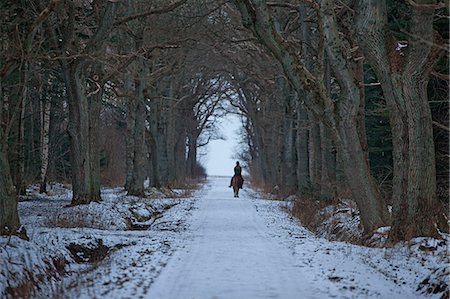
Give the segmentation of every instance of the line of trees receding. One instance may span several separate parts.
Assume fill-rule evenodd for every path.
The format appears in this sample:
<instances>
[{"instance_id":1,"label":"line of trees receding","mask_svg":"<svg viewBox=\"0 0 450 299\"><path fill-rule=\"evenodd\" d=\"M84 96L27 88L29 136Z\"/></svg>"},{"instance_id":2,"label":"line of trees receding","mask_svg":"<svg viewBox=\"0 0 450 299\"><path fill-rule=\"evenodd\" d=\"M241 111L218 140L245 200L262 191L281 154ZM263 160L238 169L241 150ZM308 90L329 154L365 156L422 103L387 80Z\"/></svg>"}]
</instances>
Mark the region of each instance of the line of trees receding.
<instances>
[{"instance_id":1,"label":"line of trees receding","mask_svg":"<svg viewBox=\"0 0 450 299\"><path fill-rule=\"evenodd\" d=\"M447 9L432 0L408 1L306 1L298 0L269 2L256 0L234 1L190 0L116 1L35 0L31 1L5 1L1 3L0 104L0 234L16 234L20 229L16 195L25 193L27 184L39 182L43 193L49 181L71 181L73 191L72 206L101 200L100 185L123 185L130 195L144 196L144 181L155 187L168 186L204 175L204 171L197 161L199 148L219 137L216 119L230 112L242 115L243 125L242 159L248 163L253 180L267 187L277 186L285 192L313 195L314 199L328 199L350 194L357 203L365 233L381 226L392 225L391 238L394 242L420 235L437 237L437 225L442 230L445 226L445 210L436 190L439 184L448 196L448 95L447 52L443 41L448 38ZM392 216L388 214L387 203L393 206Z\"/></svg>"},{"instance_id":2,"label":"line of trees receding","mask_svg":"<svg viewBox=\"0 0 450 299\"><path fill-rule=\"evenodd\" d=\"M250 121L247 126L252 167L262 180L302 193L313 193L318 198L333 198L347 186L358 206L364 231L369 234L377 227L391 225L390 239L395 242L417 236L430 236L439 237L437 228L447 231L445 203L448 199L448 65L448 10L445 5L432 0L414 1L387 1L371 0L349 1L305 1L271 2L255 0L236 0L243 24L278 64L282 70L273 70L274 85L266 82L248 82L242 89ZM376 163L376 142L383 144L392 161ZM442 201L437 198L436 161L441 175L440 185L444 191ZM381 126L372 127L376 112L380 123L388 124L377 137L376 131ZM388 166L392 172L376 178L377 166ZM443 121L444 125L433 119L430 102L440 102L434 118ZM379 187L388 178L391 184L390 188ZM388 214L387 202L392 205L392 216ZM437 161L435 143L439 146ZM382 196L387 188L388 196ZM283 78L275 77L282 72ZM436 129L433 137L433 122ZM371 164L369 156L374 158Z\"/></svg>"},{"instance_id":3,"label":"line of trees receding","mask_svg":"<svg viewBox=\"0 0 450 299\"><path fill-rule=\"evenodd\" d=\"M1 2L0 121L0 234L15 234L20 227L16 196L25 194L27 184L40 182L41 192L46 192L47 181L70 181L73 189L72 206L101 200L101 185L123 185L130 195L143 196L145 180L152 187L171 186L206 174L197 161L197 149L218 137L215 119L225 112L223 98L229 88L220 69L214 66L214 55L208 52L221 29L213 14L221 5L212 1L196 1L194 6L188 6L188 1L101 1L37 0L33 1L5 1Z\"/></svg>"}]
</instances>

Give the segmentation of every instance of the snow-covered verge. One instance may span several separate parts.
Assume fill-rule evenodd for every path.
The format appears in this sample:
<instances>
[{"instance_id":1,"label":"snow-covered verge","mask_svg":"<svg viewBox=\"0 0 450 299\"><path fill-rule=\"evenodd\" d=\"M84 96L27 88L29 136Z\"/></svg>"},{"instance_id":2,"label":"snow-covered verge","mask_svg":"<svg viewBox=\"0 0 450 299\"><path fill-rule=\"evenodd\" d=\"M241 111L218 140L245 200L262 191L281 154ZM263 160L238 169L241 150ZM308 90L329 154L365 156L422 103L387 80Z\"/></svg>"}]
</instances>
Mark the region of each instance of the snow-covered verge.
<instances>
[{"instance_id":1,"label":"snow-covered verge","mask_svg":"<svg viewBox=\"0 0 450 299\"><path fill-rule=\"evenodd\" d=\"M120 297L121 289L126 296L138 295L157 275L177 245L178 236L185 228L185 221L193 208L196 197L186 190L148 190L146 198L128 197L121 188L102 190L102 202L79 206L69 207L71 194L64 185L54 184L47 195L39 195L34 185L28 189L28 195L18 204L22 223L26 228L30 242L14 237L0 237L0 298L87 298L105 296L113 290ZM87 286L96 283L96 294L91 294ZM125 283L133 278L133 283Z\"/></svg>"},{"instance_id":2,"label":"snow-covered verge","mask_svg":"<svg viewBox=\"0 0 450 299\"><path fill-rule=\"evenodd\" d=\"M270 226L279 225L290 238L273 235L282 242L288 242L293 251L304 252L298 248L305 246L306 241L305 234L313 234L317 237L333 241L324 248L315 244L317 256L311 258L320 259L321 254L335 254L353 255L363 263L369 265L384 276L391 280L401 288L414 290L418 293L433 298L449 298L450 263L449 256L449 246L450 238L448 234L442 234L442 240L427 238L416 238L407 242L399 243L392 247L383 247L387 238L389 227L379 228L370 240L365 240L364 244L371 247L359 245L363 236L358 212L355 203L349 200L344 200L332 205L321 207L315 215L309 219L308 230L298 227L302 221L292 215L292 210L295 198L289 197L284 200L261 201L254 200L258 210L267 219ZM356 278L341 277L337 268L329 273L329 278L342 288L350 288ZM280 209L289 216L283 220L283 215L274 211ZM361 296L366 297L370 295L361 290ZM263 197L258 192L252 196L258 198ZM315 263L311 263L308 267L314 268ZM326 267L320 271L326 271Z\"/></svg>"}]
</instances>

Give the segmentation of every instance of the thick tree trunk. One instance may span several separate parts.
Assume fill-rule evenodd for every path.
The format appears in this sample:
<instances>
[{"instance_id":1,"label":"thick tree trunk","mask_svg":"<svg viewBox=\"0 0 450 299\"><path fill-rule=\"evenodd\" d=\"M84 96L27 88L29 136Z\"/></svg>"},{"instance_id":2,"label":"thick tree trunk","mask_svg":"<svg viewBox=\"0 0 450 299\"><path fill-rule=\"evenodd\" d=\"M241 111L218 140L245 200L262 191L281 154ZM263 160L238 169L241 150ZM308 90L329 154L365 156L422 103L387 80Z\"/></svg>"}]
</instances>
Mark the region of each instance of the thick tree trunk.
<instances>
[{"instance_id":1,"label":"thick tree trunk","mask_svg":"<svg viewBox=\"0 0 450 299\"><path fill-rule=\"evenodd\" d=\"M288 193L293 193L297 189L296 160L295 154L296 152L296 143L295 136L296 138L296 133L294 129L294 120L292 115L291 109L288 109L288 114L285 118L284 125L285 129L284 144L285 151L284 158L284 162L283 169L284 167L283 176L283 180L285 184ZM294 105L296 103L291 103Z\"/></svg>"},{"instance_id":2,"label":"thick tree trunk","mask_svg":"<svg viewBox=\"0 0 450 299\"><path fill-rule=\"evenodd\" d=\"M65 82L68 99L69 113L68 133L70 142L70 154L72 181L73 195L71 205L87 204L93 201L97 201L101 200L100 193L100 173L98 143L98 135L102 88L88 98L86 95L86 80L82 69L85 65L73 63L72 65L63 64L63 77Z\"/></svg>"},{"instance_id":3,"label":"thick tree trunk","mask_svg":"<svg viewBox=\"0 0 450 299\"><path fill-rule=\"evenodd\" d=\"M138 84L138 90L141 95L138 99L136 107L136 120L134 128L134 144L133 165L133 169L129 187L128 190L128 194L131 195L143 197L145 195L144 190L144 182L146 175L146 164L145 157L146 159L145 140L145 126L146 112L144 100L142 90L143 81Z\"/></svg>"},{"instance_id":4,"label":"thick tree trunk","mask_svg":"<svg viewBox=\"0 0 450 299\"><path fill-rule=\"evenodd\" d=\"M20 227L20 224L14 186L13 186L10 174L10 170L9 165L7 160L7 156L1 143L0 144L0 235L11 235L17 234Z\"/></svg>"},{"instance_id":5,"label":"thick tree trunk","mask_svg":"<svg viewBox=\"0 0 450 299\"><path fill-rule=\"evenodd\" d=\"M136 107L137 99L129 98L127 101L126 131L125 142L125 149L126 153L125 162L126 167L125 182L124 190L128 191L131 183L133 172L134 148L134 130L136 119ZM134 92L131 80L127 78L125 80L125 91L130 94Z\"/></svg>"},{"instance_id":6,"label":"thick tree trunk","mask_svg":"<svg viewBox=\"0 0 450 299\"><path fill-rule=\"evenodd\" d=\"M145 137L146 137L145 121L147 117L146 106L144 91L146 85L145 81L145 77L147 73L147 69L143 58L138 58L136 62L137 69L135 74L137 77L134 81L134 95L128 104L129 112L127 119L127 178L126 189L129 195L139 196L142 197L145 195L144 188L144 183L146 176L146 158L147 154ZM140 47L141 43L137 41L136 48Z\"/></svg>"},{"instance_id":7,"label":"thick tree trunk","mask_svg":"<svg viewBox=\"0 0 450 299\"><path fill-rule=\"evenodd\" d=\"M88 98L89 104L89 146L90 154L89 152L90 181L89 179L90 184L89 188L90 198L91 201L101 201L101 195L100 190L101 186L100 165L100 147L98 142L100 138L99 134L100 128L100 117L102 102L103 92L103 88L100 88L96 93L92 95Z\"/></svg>"},{"instance_id":8,"label":"thick tree trunk","mask_svg":"<svg viewBox=\"0 0 450 299\"><path fill-rule=\"evenodd\" d=\"M23 91L22 98L19 107L18 128L16 144L17 148L17 158L14 169L15 169L14 182L15 187L17 195L26 195L25 176L25 142L24 138L25 130L24 126L25 118L25 112L27 92Z\"/></svg>"},{"instance_id":9,"label":"thick tree trunk","mask_svg":"<svg viewBox=\"0 0 450 299\"><path fill-rule=\"evenodd\" d=\"M254 119L254 124L253 124L255 132L255 142L257 150L258 155L257 156L257 162L258 168L260 172L260 177L264 186L268 184L272 178L272 174L270 170L271 169L267 163L267 152L264 141L264 131L262 128L260 117L256 116Z\"/></svg>"},{"instance_id":10,"label":"thick tree trunk","mask_svg":"<svg viewBox=\"0 0 450 299\"><path fill-rule=\"evenodd\" d=\"M321 149L321 172L320 195L320 199L330 199L334 198L337 194L336 173L336 152L333 141L331 131L324 125L320 123Z\"/></svg>"},{"instance_id":11,"label":"thick tree trunk","mask_svg":"<svg viewBox=\"0 0 450 299\"><path fill-rule=\"evenodd\" d=\"M7 235L16 234L20 228L20 224L17 203L15 192L10 173L10 168L7 157L7 140L2 125L0 125L0 235ZM3 95L3 89L0 80L0 123L3 124L5 115L4 114L5 97Z\"/></svg>"},{"instance_id":12,"label":"thick tree trunk","mask_svg":"<svg viewBox=\"0 0 450 299\"><path fill-rule=\"evenodd\" d=\"M169 183L169 159L167 149L167 137L166 132L161 132L166 130L163 128L161 128L157 138L156 146L157 152L157 161L158 175L159 175L158 179L161 185L166 187Z\"/></svg>"},{"instance_id":13,"label":"thick tree trunk","mask_svg":"<svg viewBox=\"0 0 450 299\"><path fill-rule=\"evenodd\" d=\"M361 221L364 228L365 232L370 234L372 230L387 224L389 219L385 203L380 195L377 185L370 173L370 169L366 153L362 150L357 121L353 118L348 118L343 120L339 123L338 134L339 134L338 143L339 148L342 152L342 158L345 165L344 169L348 183L351 189L353 197L357 204L359 209Z\"/></svg>"},{"instance_id":14,"label":"thick tree trunk","mask_svg":"<svg viewBox=\"0 0 450 299\"><path fill-rule=\"evenodd\" d=\"M153 157L154 172L156 177L155 184L160 185L166 186L169 181L169 177L168 170L169 165L167 149L167 124L163 100L159 99L152 99L150 102L150 116L149 120L150 126L150 132L154 140L152 149Z\"/></svg>"},{"instance_id":15,"label":"thick tree trunk","mask_svg":"<svg viewBox=\"0 0 450 299\"><path fill-rule=\"evenodd\" d=\"M176 131L176 120L177 114L175 113L174 102L173 100L169 100L167 104L167 110L168 108L167 117L167 123L166 121L167 129L167 149L166 147L168 163L167 170L168 177L167 181L168 185L172 184L177 179L176 177L175 150L178 134ZM170 78L169 91L169 98L172 99L174 98L173 83L173 78Z\"/></svg>"},{"instance_id":16,"label":"thick tree trunk","mask_svg":"<svg viewBox=\"0 0 450 299\"><path fill-rule=\"evenodd\" d=\"M175 168L176 178L179 179L184 179L188 177L187 172L187 162L186 158L187 154L186 145L186 137L185 133L181 133L179 136L177 141L175 145L175 163L176 167ZM177 132L184 132L183 128L180 128L184 126L180 123L178 127ZM198 173L195 175L199 175Z\"/></svg>"},{"instance_id":17,"label":"thick tree trunk","mask_svg":"<svg viewBox=\"0 0 450 299\"><path fill-rule=\"evenodd\" d=\"M371 174L368 159L368 147L366 138L364 118L364 95L362 87L362 66L360 62L356 62L343 51L344 45L339 36L337 21L334 12L334 2L330 0L324 0L320 7L319 14L326 44L326 50L331 68L341 88L340 99L335 107L339 117L334 119L336 132L334 137L339 149L343 151L342 155L347 179L354 199L357 203L365 233L369 234L376 228L387 225L389 221L386 204L380 193L379 188Z\"/></svg>"},{"instance_id":18,"label":"thick tree trunk","mask_svg":"<svg viewBox=\"0 0 450 299\"><path fill-rule=\"evenodd\" d=\"M321 147L321 184L320 197L323 199L331 199L337 197L336 167L336 149L334 145L333 136L331 130L322 123L320 125ZM327 93L331 98L331 71L330 66L326 58L325 60L325 70L324 79Z\"/></svg>"},{"instance_id":19,"label":"thick tree trunk","mask_svg":"<svg viewBox=\"0 0 450 299\"><path fill-rule=\"evenodd\" d=\"M150 111L150 115L147 119L150 124L150 128L146 132L148 137L147 141L149 154L150 156L149 162L151 167L150 171L150 186L153 187L160 188L161 184L159 180L158 169L158 163L157 158L158 160L157 154L156 139L153 134L152 115L151 108Z\"/></svg>"},{"instance_id":20,"label":"thick tree trunk","mask_svg":"<svg viewBox=\"0 0 450 299\"><path fill-rule=\"evenodd\" d=\"M188 144L187 165L188 175L190 178L194 178L196 174L195 173L196 166L197 162L197 140L198 138L197 133L193 132L195 133L190 133L188 136Z\"/></svg>"},{"instance_id":21,"label":"thick tree trunk","mask_svg":"<svg viewBox=\"0 0 450 299\"><path fill-rule=\"evenodd\" d=\"M88 100L85 94L85 79L83 74L79 65L73 65L63 69L63 75L66 85L66 90L68 98L69 114L68 132L70 143L70 155L72 179L73 196L71 204L74 205L83 204L87 204L91 202L91 162L91 152L89 146L89 105Z\"/></svg>"},{"instance_id":22,"label":"thick tree trunk","mask_svg":"<svg viewBox=\"0 0 450 299\"><path fill-rule=\"evenodd\" d=\"M13 182L17 195L26 195L26 188L24 179L25 169L25 147L24 138L25 130L24 126L25 118L26 100L28 96L28 87L29 69L29 65L26 61L21 71L20 83L22 86L19 96L19 102L17 114L17 131L15 143L16 151L15 153L16 157L12 166L13 166Z\"/></svg>"},{"instance_id":23,"label":"thick tree trunk","mask_svg":"<svg viewBox=\"0 0 450 299\"><path fill-rule=\"evenodd\" d=\"M269 154L271 154L270 149L270 142L271 142L267 136L268 134L267 130L260 130L261 134L261 138L259 138L259 149L261 152L260 154L262 174L264 185L271 188L276 184L276 176L274 168L274 164L276 164L274 157Z\"/></svg>"},{"instance_id":24,"label":"thick tree trunk","mask_svg":"<svg viewBox=\"0 0 450 299\"><path fill-rule=\"evenodd\" d=\"M272 120L273 124L272 124L269 132L270 136L268 142L265 143L269 145L269 153L268 157L270 157L271 161L268 160L267 163L272 169L272 173L275 175L272 178L272 182L275 182L275 186L279 187L282 191L285 184L283 173L283 169L285 158L285 147L284 138L285 134L283 126L282 116L280 117L275 116Z\"/></svg>"},{"instance_id":25,"label":"thick tree trunk","mask_svg":"<svg viewBox=\"0 0 450 299\"><path fill-rule=\"evenodd\" d=\"M359 2L356 25L359 42L368 61L380 81L390 114L390 121L392 133L394 173L393 180L393 222L389 239L394 243L403 240L407 240L416 236L426 236L439 237L435 225L439 217L444 217L437 212L442 209L436 197L436 181L435 156L431 114L426 90L430 71L439 58L439 50L433 46L433 19L434 9L426 9L411 6L411 26L410 31L415 33L406 44L406 49L400 49L387 24L387 10L385 1L366 0ZM419 5L436 3L436 1L417 1ZM424 40L430 41L425 44Z\"/></svg>"},{"instance_id":26,"label":"thick tree trunk","mask_svg":"<svg viewBox=\"0 0 450 299\"><path fill-rule=\"evenodd\" d=\"M391 241L408 240L416 236L426 236L439 237L435 225L437 221L436 216L441 207L436 198L436 178L434 145L431 114L428 102L422 99L427 99L426 88L426 83L404 77L399 80L394 80L395 93L398 97L394 99L387 96L387 100L392 101L390 106L395 106L391 119L393 142L394 177L393 182L393 224L390 236Z\"/></svg>"},{"instance_id":27,"label":"thick tree trunk","mask_svg":"<svg viewBox=\"0 0 450 299\"><path fill-rule=\"evenodd\" d=\"M94 123L98 121L101 102L102 87L99 82L101 71L98 67L100 63L83 56L95 55L104 51L104 45L114 22L117 2L110 1L99 7L103 13L98 20L96 31L85 44L82 51L84 55L77 59L60 61L67 94L69 110L69 118L68 131L70 143L70 153L73 195L71 205L87 204L94 200L100 200L100 191L97 140L98 128ZM86 75L90 69L94 71L97 76L88 81L95 85L89 93L90 98L96 97L91 104L88 98ZM69 21L74 21L74 8L70 2L68 13L70 14ZM49 28L57 49L56 33ZM67 55L68 51L64 51L61 55ZM75 45L80 41L72 40ZM73 29L69 24L68 30ZM93 125L89 124L92 119ZM72 49L78 52L79 49Z\"/></svg>"}]
</instances>

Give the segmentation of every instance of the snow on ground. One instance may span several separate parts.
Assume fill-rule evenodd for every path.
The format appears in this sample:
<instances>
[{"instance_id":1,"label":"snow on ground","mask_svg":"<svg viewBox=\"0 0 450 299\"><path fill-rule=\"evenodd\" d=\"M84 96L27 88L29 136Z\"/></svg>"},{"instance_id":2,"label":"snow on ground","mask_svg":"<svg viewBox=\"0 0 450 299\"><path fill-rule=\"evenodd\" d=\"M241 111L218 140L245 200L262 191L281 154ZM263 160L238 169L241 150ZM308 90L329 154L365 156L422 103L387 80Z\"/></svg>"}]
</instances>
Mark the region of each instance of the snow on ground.
<instances>
[{"instance_id":1,"label":"snow on ground","mask_svg":"<svg viewBox=\"0 0 450 299\"><path fill-rule=\"evenodd\" d=\"M144 293L172 253L180 239L178 235L185 229L185 220L190 215L196 197L187 197L188 192L184 190L166 191L169 197L155 190L149 190L147 199L127 196L121 188L102 190L103 202L79 206L69 207L71 194L63 185L54 185L48 196L37 194L34 189L28 190L30 195L18 204L22 223L27 229L30 242L14 237L0 239L0 298L89 298L109 296L116 298L132 297L137 298Z\"/></svg>"},{"instance_id":2,"label":"snow on ground","mask_svg":"<svg viewBox=\"0 0 450 299\"><path fill-rule=\"evenodd\" d=\"M430 279L442 287L442 282L447 283L449 278L448 241L448 236L443 240L437 240L426 238L417 238L406 244L398 244L392 248L372 248L334 241L329 241L317 236L312 236L311 232L298 225L299 221L285 214L277 212L278 209L287 210L285 202L268 201L264 202L260 201L257 194L250 192L253 203L265 220L267 226L272 231L271 236L290 249L300 266L314 275L318 281L323 281L322 288L328 289L329 293L323 297L355 298L441 298L446 290L437 288L437 294L428 295L434 291L426 292L431 284L426 284L421 289L420 284L425 280ZM351 222L348 227L355 226ZM328 235L324 231L322 235Z\"/></svg>"},{"instance_id":3,"label":"snow on ground","mask_svg":"<svg viewBox=\"0 0 450 299\"><path fill-rule=\"evenodd\" d=\"M7 286L16 287L19 283L30 282L40 287L30 296L34 298L292 298L440 298L443 294L427 295L424 291L434 281L438 282L448 276L446 240L417 239L408 246L400 244L392 248L370 248L317 238L286 212L286 202L261 199L261 195L251 190L243 190L239 199L233 198L232 191L228 188L229 178L211 178L205 186L192 197L168 198L153 189L152 194L160 198L142 199L126 196L121 189L103 189L103 202L80 207L64 208L69 202L69 194L56 192L52 196L34 197L20 204L20 213L31 241L27 242L16 238L0 238L0 259L9 261L0 265L0 297L5 296ZM25 283L24 287L15 289L24 292L29 289ZM175 190L179 195L184 190Z\"/></svg>"},{"instance_id":4,"label":"snow on ground","mask_svg":"<svg viewBox=\"0 0 450 299\"><path fill-rule=\"evenodd\" d=\"M427 297L415 291L418 285L432 270L444 262L442 256L428 256L422 261L422 255L418 256L408 248L402 247L387 249L362 247L341 242L332 242L314 236L283 211L284 202L261 200L257 193L245 190L238 201L231 197L231 191L226 188L227 179L212 182L207 194L198 201L199 208L192 217L191 228L191 240L175 254L150 289L149 298L422 298Z\"/></svg>"}]
</instances>

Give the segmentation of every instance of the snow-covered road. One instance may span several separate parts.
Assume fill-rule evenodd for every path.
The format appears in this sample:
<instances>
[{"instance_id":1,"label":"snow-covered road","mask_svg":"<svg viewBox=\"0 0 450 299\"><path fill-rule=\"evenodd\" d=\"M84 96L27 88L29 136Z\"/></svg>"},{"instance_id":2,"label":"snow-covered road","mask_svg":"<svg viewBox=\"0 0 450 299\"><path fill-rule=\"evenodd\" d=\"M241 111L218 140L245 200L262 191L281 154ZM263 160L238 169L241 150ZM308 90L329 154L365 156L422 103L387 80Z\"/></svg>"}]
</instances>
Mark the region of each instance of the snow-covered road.
<instances>
[{"instance_id":1,"label":"snow-covered road","mask_svg":"<svg viewBox=\"0 0 450 299\"><path fill-rule=\"evenodd\" d=\"M387 260L379 249L372 249L316 238L280 209L280 202L257 200L253 191L242 190L240 199L233 198L231 189L227 188L229 178L214 178L208 182L207 190L199 200L190 220L189 230L185 234L185 244L175 252L148 292L147 298L206 298L357 298L418 298L417 293L401 282L394 283L392 278L382 272L383 263L396 263Z\"/></svg>"},{"instance_id":2,"label":"snow-covered road","mask_svg":"<svg viewBox=\"0 0 450 299\"><path fill-rule=\"evenodd\" d=\"M380 298L385 299L418 298L441 298L445 287L441 283L448 278L447 240L417 238L414 243L398 244L391 248L371 248L340 242L334 242L314 236L287 212L290 201L264 200L264 194L245 188L237 200L228 186L229 178L210 178L202 188L191 194L189 190L176 190L167 196L150 189L146 198L129 197L122 188L102 189L103 202L73 207L66 207L70 202L70 191L55 184L53 195L30 195L30 199L19 203L22 222L27 228L30 242L14 237L0 237L0 297L15 298L27 285L51 274L34 288L29 298L77 298L81 299L102 298L196 299L309 298ZM421 295L424 289L438 294ZM147 224L136 228L136 224Z\"/></svg>"}]
</instances>

